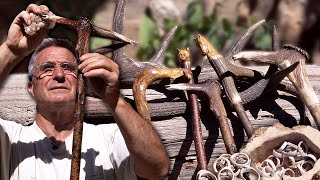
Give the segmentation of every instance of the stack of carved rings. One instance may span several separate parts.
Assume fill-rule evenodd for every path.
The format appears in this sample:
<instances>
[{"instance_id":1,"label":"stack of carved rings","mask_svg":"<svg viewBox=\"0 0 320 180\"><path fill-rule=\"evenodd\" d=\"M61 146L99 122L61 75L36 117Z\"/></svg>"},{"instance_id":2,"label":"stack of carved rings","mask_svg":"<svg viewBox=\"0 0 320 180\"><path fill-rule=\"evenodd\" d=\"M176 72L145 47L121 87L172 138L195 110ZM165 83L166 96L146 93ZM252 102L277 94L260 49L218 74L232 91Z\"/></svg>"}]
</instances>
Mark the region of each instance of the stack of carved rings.
<instances>
[{"instance_id":1,"label":"stack of carved rings","mask_svg":"<svg viewBox=\"0 0 320 180\"><path fill-rule=\"evenodd\" d=\"M212 180L217 180L217 177L211 172L207 170L201 170L199 171L198 172L196 178L198 180L209 180L207 179Z\"/></svg>"},{"instance_id":2,"label":"stack of carved rings","mask_svg":"<svg viewBox=\"0 0 320 180\"><path fill-rule=\"evenodd\" d=\"M250 158L247 154L243 153L236 153L232 155L228 154L223 154L213 162L213 170L215 175L213 178L213 174L205 170L206 171L199 171L197 175L197 179L201 179L201 177L206 177L210 179L226 180L231 179L229 180L236 179L252 179L257 180L261 179L259 174L254 168L250 166L251 162Z\"/></svg>"},{"instance_id":3,"label":"stack of carved rings","mask_svg":"<svg viewBox=\"0 0 320 180\"><path fill-rule=\"evenodd\" d=\"M272 177L276 176L283 177L298 177L300 176L309 170L312 169L317 159L309 150L306 144L302 141L299 142L298 145L285 141L277 150L273 149L273 154L271 155L265 160L260 163L257 163L255 166L259 173L264 177Z\"/></svg>"}]
</instances>

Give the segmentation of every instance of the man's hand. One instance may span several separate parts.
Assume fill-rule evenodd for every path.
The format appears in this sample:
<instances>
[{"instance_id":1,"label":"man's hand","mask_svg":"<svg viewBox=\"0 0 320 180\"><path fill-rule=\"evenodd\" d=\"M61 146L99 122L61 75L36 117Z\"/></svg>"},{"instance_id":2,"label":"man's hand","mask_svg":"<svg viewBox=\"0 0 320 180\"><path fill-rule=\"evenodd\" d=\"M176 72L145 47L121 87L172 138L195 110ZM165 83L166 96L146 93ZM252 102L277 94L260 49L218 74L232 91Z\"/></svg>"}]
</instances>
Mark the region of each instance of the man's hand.
<instances>
[{"instance_id":1,"label":"man's hand","mask_svg":"<svg viewBox=\"0 0 320 180\"><path fill-rule=\"evenodd\" d=\"M30 13L37 14L35 15L46 14L53 14L49 10L47 6L42 5L38 6L34 4L30 4L25 11L20 12L15 18L12 23L9 29L7 38L4 44L7 46L12 53L18 56L25 56L32 52L42 41L46 36L48 32L50 22L46 22L46 25L38 30L38 31L35 35L31 36L27 35L24 31L24 26L22 25L29 25L33 22L31 22L31 17Z\"/></svg>"},{"instance_id":2,"label":"man's hand","mask_svg":"<svg viewBox=\"0 0 320 180\"><path fill-rule=\"evenodd\" d=\"M104 101L110 105L114 104L118 100L119 94L119 66L115 62L108 58L100 54L96 53L89 53L80 57L81 64L79 65L79 69L83 72L84 76L88 79L91 86L94 92L101 97Z\"/></svg>"}]
</instances>

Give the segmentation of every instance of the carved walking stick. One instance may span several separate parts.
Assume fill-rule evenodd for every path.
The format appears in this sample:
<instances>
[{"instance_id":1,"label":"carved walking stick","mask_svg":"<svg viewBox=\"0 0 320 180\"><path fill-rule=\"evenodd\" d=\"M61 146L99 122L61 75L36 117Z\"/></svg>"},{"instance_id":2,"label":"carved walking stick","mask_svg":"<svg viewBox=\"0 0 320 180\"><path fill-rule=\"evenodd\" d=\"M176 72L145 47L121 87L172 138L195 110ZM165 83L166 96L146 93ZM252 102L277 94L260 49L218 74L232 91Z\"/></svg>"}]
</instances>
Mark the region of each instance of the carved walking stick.
<instances>
[{"instance_id":1,"label":"carved walking stick","mask_svg":"<svg viewBox=\"0 0 320 180\"><path fill-rule=\"evenodd\" d=\"M76 108L75 117L76 121L74 127L73 142L72 153L71 170L70 179L74 180L79 179L80 169L81 152L82 136L83 128L84 112L85 90L85 85L84 78L82 73L79 73L78 76L77 87ZM89 39L91 27L91 24L89 20L85 18L82 18L78 20L76 31L77 30L78 37L76 49L77 49L78 55L80 57L85 54L89 52Z\"/></svg>"},{"instance_id":2,"label":"carved walking stick","mask_svg":"<svg viewBox=\"0 0 320 180\"><path fill-rule=\"evenodd\" d=\"M197 95L189 91L187 92L188 98L188 102L191 109L192 120L193 136L193 137L195 144L196 153L198 164L201 170L205 170L207 169L207 165L205 151L204 146L202 140L201 124L200 117ZM190 59L190 55L189 48L185 49L181 50L177 49L178 53L178 58L180 62L180 67L183 68L189 69L191 71ZM190 85L194 84L194 77L191 73L191 78L188 83Z\"/></svg>"},{"instance_id":3,"label":"carved walking stick","mask_svg":"<svg viewBox=\"0 0 320 180\"><path fill-rule=\"evenodd\" d=\"M81 18L77 21L72 20L65 18L53 15L53 16L46 15L42 15L43 18L51 20L55 22L64 24L69 26L77 31L77 43L76 48L79 57L89 52L89 40L90 32L97 36L121 41L123 42L132 44L134 42L123 36L117 33L92 26L91 22L86 18ZM71 168L70 179L75 180L79 179L80 169L81 151L82 137L83 127L84 113L85 91L85 84L83 74L79 73L78 75L77 84L76 102L75 117L76 121L74 127L72 154Z\"/></svg>"},{"instance_id":4,"label":"carved walking stick","mask_svg":"<svg viewBox=\"0 0 320 180\"><path fill-rule=\"evenodd\" d=\"M231 105L235 108L238 115L240 119L241 120L245 130L248 137L251 137L253 133L253 128L247 115L243 107L241 98L235 86L234 80L230 73L226 67L225 65L225 61L222 55L220 55L204 37L200 35L198 35L196 39L197 44L203 53L205 55L206 55L210 62L213 67L221 80L226 93L226 95Z\"/></svg>"},{"instance_id":5,"label":"carved walking stick","mask_svg":"<svg viewBox=\"0 0 320 180\"><path fill-rule=\"evenodd\" d=\"M189 79L191 79L191 71L185 68L151 68L153 69L148 69L142 72L136 79L133 84L133 93L137 111L143 118L151 122L151 118L147 101L145 94L147 87L154 81L159 79L168 78L174 79L182 76L186 76Z\"/></svg>"},{"instance_id":6,"label":"carved walking stick","mask_svg":"<svg viewBox=\"0 0 320 180\"><path fill-rule=\"evenodd\" d=\"M228 122L227 115L224 105L222 101L221 96L220 84L215 80L208 80L207 82L199 84L188 84L184 83L178 84L171 84L167 86L168 91L169 90L185 90L200 91L205 93L209 99L210 109L213 113L216 118L217 118L221 132L226 148L226 149L229 154L233 154L237 152L238 151L232 135L231 129Z\"/></svg>"},{"instance_id":7,"label":"carved walking stick","mask_svg":"<svg viewBox=\"0 0 320 180\"><path fill-rule=\"evenodd\" d=\"M85 84L83 74L79 73L78 75L77 84L76 100L75 119L73 139L72 152L71 168L70 179L75 180L79 179L80 170L81 152L82 136L83 128L84 112L85 90ZM49 19L54 21L60 23L68 25L73 28L77 31L77 43L76 48L79 57L89 52L89 38L91 30L91 22L86 18L81 18L77 21L70 20L65 18L57 18L57 16L52 17L50 16L44 16L45 19Z\"/></svg>"}]
</instances>

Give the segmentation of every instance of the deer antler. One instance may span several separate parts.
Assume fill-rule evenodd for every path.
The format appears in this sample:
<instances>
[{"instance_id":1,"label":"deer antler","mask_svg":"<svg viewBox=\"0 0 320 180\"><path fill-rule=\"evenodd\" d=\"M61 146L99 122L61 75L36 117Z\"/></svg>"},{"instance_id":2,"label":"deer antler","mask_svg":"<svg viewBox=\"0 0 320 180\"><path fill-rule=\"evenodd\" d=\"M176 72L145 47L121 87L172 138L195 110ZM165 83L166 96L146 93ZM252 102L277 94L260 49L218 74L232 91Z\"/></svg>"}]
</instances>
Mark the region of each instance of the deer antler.
<instances>
[{"instance_id":1,"label":"deer antler","mask_svg":"<svg viewBox=\"0 0 320 180\"><path fill-rule=\"evenodd\" d=\"M173 36L176 31L177 27L174 27L164 38L162 43L161 44L159 49L155 54L150 60L146 62L136 61L126 55L123 49L123 48L118 49L113 52L112 59L119 65L121 73L120 72L120 77L119 77L123 85L124 84L130 84L134 81L137 76L145 70L152 68L165 68L165 67L161 61L161 57L165 54L164 53L173 37ZM115 16L114 14L113 25L113 30L119 34L123 34L123 26L125 10L126 0L118 0L116 5Z\"/></svg>"}]
</instances>

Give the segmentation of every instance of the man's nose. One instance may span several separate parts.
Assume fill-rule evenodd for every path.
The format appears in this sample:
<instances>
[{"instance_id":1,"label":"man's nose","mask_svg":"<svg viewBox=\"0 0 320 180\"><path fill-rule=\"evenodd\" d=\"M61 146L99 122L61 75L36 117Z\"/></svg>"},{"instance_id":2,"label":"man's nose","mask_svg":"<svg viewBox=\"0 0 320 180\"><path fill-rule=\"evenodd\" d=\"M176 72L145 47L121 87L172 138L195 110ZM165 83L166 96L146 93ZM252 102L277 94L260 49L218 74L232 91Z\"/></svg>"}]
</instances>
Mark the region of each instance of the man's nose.
<instances>
[{"instance_id":1,"label":"man's nose","mask_svg":"<svg viewBox=\"0 0 320 180\"><path fill-rule=\"evenodd\" d=\"M65 80L65 74L63 70L60 66L57 65L54 70L52 76L53 79L58 81L59 82L64 82Z\"/></svg>"}]
</instances>

